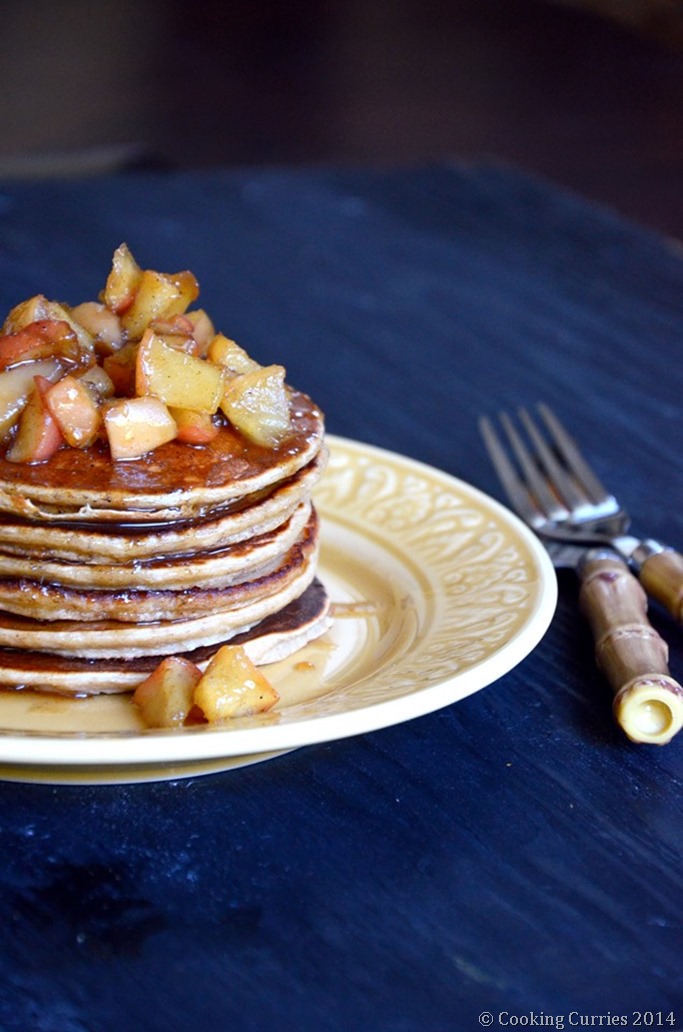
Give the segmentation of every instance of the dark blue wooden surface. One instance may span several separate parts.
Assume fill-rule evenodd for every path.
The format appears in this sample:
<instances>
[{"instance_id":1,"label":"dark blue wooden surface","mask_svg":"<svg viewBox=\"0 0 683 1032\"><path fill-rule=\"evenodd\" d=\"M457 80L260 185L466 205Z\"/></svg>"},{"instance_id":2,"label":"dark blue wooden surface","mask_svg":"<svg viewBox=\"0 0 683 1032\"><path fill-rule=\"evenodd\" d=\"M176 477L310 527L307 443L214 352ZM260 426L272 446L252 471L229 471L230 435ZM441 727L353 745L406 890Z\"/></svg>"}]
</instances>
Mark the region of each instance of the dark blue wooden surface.
<instances>
[{"instance_id":1,"label":"dark blue wooden surface","mask_svg":"<svg viewBox=\"0 0 683 1032\"><path fill-rule=\"evenodd\" d=\"M609 694L593 665L591 639L576 610L576 586L563 577L557 615L541 645L513 672L463 703L398 727L307 749L224 775L139 786L82 787L0 784L2 822L0 1028L5 1032L171 1032L187 1029L437 1032L476 1029L480 1012L491 1011L494 1029L515 1018L616 1014L634 1024L634 1009L683 1018L681 869L683 737L665 748L630 745L611 723ZM167 270L190 267L201 280L203 306L261 361L282 361L295 383L324 407L330 431L396 450L443 468L501 497L475 427L478 414L544 398L570 423L604 478L632 509L637 529L682 547L683 262L681 249L551 187L499 167L438 167L390 171L217 172L0 187L0 310L38 291L74 304L98 292L114 246L125 239L143 264ZM683 631L655 611L651 618L670 642L672 672L683 678Z\"/></svg>"}]
</instances>

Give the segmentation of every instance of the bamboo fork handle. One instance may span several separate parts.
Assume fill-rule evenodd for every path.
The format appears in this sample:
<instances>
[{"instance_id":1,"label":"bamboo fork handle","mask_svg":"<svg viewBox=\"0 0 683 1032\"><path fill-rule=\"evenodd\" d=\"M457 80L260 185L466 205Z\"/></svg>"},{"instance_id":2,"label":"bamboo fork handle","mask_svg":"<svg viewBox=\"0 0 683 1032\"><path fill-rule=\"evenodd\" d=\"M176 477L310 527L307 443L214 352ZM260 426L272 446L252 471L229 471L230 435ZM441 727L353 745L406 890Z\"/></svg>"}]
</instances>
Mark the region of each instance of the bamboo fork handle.
<instances>
[{"instance_id":1,"label":"bamboo fork handle","mask_svg":"<svg viewBox=\"0 0 683 1032\"><path fill-rule=\"evenodd\" d=\"M667 549L651 555L642 562L639 572L639 578L648 594L662 604L675 618L679 623L683 623L683 556L676 551Z\"/></svg>"},{"instance_id":2,"label":"bamboo fork handle","mask_svg":"<svg viewBox=\"0 0 683 1032\"><path fill-rule=\"evenodd\" d=\"M580 570L581 579L580 604L594 634L596 662L615 693L613 708L616 721L632 741L665 745L683 727L683 688L671 677L668 667L668 646L647 620L647 598L640 584L619 557L597 553L589 553Z\"/></svg>"}]
</instances>

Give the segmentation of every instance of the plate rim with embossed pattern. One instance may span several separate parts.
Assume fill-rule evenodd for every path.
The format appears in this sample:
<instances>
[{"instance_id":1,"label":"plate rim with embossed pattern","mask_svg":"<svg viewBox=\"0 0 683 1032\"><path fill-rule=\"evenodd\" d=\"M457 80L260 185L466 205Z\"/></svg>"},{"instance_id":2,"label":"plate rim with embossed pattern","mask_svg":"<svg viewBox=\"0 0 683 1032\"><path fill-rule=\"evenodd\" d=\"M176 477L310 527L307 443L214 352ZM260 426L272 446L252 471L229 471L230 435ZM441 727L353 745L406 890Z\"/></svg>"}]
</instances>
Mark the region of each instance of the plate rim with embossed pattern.
<instances>
[{"instance_id":1,"label":"plate rim with embossed pattern","mask_svg":"<svg viewBox=\"0 0 683 1032\"><path fill-rule=\"evenodd\" d=\"M301 705L284 706L276 721L237 727L188 728L179 731L95 732L0 728L0 778L33 780L30 771L39 772L39 780L77 780L80 768L87 783L117 781L150 780L220 771L222 757L228 770L296 748L374 731L438 710L494 683L524 660L545 635L557 604L557 580L546 550L529 528L502 504L466 482L422 462L376 446L329 434L330 461L314 497L322 525L321 575L344 584L344 565L359 574L369 568L386 582L389 611L380 649L376 640L351 641L347 663L320 695ZM345 682L344 670L355 671Z\"/></svg>"}]
</instances>

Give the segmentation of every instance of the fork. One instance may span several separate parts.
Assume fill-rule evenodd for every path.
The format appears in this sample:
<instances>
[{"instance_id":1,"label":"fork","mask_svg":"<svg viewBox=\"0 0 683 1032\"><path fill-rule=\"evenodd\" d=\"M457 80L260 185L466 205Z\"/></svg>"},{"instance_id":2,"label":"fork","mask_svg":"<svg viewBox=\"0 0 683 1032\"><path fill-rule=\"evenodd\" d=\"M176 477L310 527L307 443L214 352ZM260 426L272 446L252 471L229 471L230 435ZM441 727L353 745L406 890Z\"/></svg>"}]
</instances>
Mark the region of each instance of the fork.
<instances>
[{"instance_id":1,"label":"fork","mask_svg":"<svg viewBox=\"0 0 683 1032\"><path fill-rule=\"evenodd\" d=\"M499 417L516 464L511 461L490 420L483 416L480 428L493 464L513 506L522 518L544 539L610 547L626 560L648 594L666 608L679 623L683 623L683 556L670 547L652 539L641 539L628 535L630 515L612 494L607 491L581 453L576 443L547 405L540 403L538 407L546 437L525 408L518 411L519 420L530 442L530 448L506 412Z\"/></svg>"},{"instance_id":2,"label":"fork","mask_svg":"<svg viewBox=\"0 0 683 1032\"><path fill-rule=\"evenodd\" d=\"M668 565L663 576L648 579L668 585L662 600L678 600L674 611L680 620L682 558L658 542L628 537L629 515L605 489L578 451L576 444L546 405L538 406L551 441L549 445L526 410L520 410L519 417L533 447L526 445L507 414L500 415L514 464L489 419L483 416L479 423L489 455L514 508L544 542L556 568L571 567L581 579L579 602L594 635L596 661L614 691L613 711L616 721L633 741L666 744L683 727L683 688L669 675L667 645L647 619L647 601L645 592L627 564L625 555L644 581L643 572L664 557L673 558L673 567Z\"/></svg>"}]
</instances>

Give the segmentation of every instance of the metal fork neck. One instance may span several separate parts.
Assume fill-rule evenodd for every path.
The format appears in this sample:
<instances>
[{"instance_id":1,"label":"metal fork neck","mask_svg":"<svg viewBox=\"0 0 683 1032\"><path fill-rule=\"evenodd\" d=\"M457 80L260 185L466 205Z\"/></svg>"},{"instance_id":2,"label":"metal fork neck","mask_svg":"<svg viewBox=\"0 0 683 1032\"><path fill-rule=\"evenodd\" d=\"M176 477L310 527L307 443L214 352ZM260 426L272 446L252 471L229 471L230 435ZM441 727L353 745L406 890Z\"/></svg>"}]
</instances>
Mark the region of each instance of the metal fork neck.
<instances>
[{"instance_id":1,"label":"metal fork neck","mask_svg":"<svg viewBox=\"0 0 683 1032\"><path fill-rule=\"evenodd\" d=\"M630 561L631 566L638 572L648 558L666 551L671 551L668 547L653 539L644 539L638 545L631 554Z\"/></svg>"}]
</instances>

